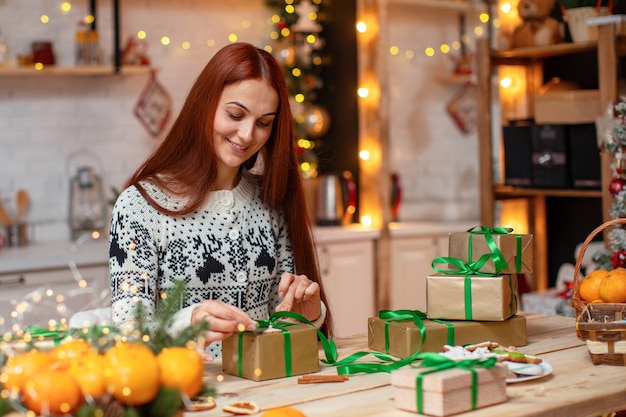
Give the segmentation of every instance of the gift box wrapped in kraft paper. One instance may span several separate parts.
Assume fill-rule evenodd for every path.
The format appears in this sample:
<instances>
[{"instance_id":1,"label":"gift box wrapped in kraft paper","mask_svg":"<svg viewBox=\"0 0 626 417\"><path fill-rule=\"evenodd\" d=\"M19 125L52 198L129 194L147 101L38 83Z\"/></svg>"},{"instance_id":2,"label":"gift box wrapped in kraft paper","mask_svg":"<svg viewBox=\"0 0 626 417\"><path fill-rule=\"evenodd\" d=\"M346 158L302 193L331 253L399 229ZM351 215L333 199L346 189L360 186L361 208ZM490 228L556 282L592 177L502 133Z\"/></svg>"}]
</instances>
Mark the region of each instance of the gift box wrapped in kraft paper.
<instances>
[{"instance_id":1,"label":"gift box wrapped in kraft paper","mask_svg":"<svg viewBox=\"0 0 626 417\"><path fill-rule=\"evenodd\" d=\"M477 275L459 275L447 273L438 273L427 276L427 315L429 319L491 321L502 321L517 313L517 276L513 274L489 276Z\"/></svg>"},{"instance_id":2,"label":"gift box wrapped in kraft paper","mask_svg":"<svg viewBox=\"0 0 626 417\"><path fill-rule=\"evenodd\" d=\"M391 383L394 388L395 406L402 410L410 411L431 416L444 417L504 402L508 400L506 392L506 366L497 363L495 357L487 360L466 360L448 364L436 358L426 357L420 367L407 366L391 372ZM438 354L430 354L443 358L447 361L455 362Z\"/></svg>"},{"instance_id":3,"label":"gift box wrapped in kraft paper","mask_svg":"<svg viewBox=\"0 0 626 417\"><path fill-rule=\"evenodd\" d=\"M485 254L493 254L498 255L486 261L480 268L480 272L492 274L504 274L533 273L533 234L509 234L514 229L508 228L489 228L482 226L470 229L466 232L458 232L450 233L448 243L448 257L456 258L466 263L475 263Z\"/></svg>"},{"instance_id":4,"label":"gift box wrapped in kraft paper","mask_svg":"<svg viewBox=\"0 0 626 417\"><path fill-rule=\"evenodd\" d=\"M522 316L514 316L508 320L491 322L426 320L421 321L422 330L413 320L397 321L388 321L379 317L368 318L368 345L369 349L401 358L405 358L421 352L442 352L444 345L463 345L480 343L486 341L496 342L503 346L523 346L527 344L526 331L526 318Z\"/></svg>"},{"instance_id":5,"label":"gift box wrapped in kraft paper","mask_svg":"<svg viewBox=\"0 0 626 417\"><path fill-rule=\"evenodd\" d=\"M248 331L234 334L222 342L222 365L225 373L253 380L260 381L316 372L320 370L317 329L311 325L303 324L294 324L275 328L271 327L261 331Z\"/></svg>"}]
</instances>

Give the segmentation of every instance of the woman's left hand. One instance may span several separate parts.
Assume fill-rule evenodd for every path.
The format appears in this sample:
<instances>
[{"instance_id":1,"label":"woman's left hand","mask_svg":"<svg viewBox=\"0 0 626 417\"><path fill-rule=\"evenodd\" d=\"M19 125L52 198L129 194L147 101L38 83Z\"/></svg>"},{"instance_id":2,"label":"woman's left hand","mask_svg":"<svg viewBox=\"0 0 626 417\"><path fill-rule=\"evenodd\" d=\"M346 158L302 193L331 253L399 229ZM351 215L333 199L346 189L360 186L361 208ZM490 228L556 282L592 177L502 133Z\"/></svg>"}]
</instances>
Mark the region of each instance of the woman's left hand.
<instances>
[{"instance_id":1,"label":"woman's left hand","mask_svg":"<svg viewBox=\"0 0 626 417\"><path fill-rule=\"evenodd\" d=\"M321 313L321 306L320 287L318 283L312 281L305 275L296 275L289 273L283 273L278 287L279 293L279 297L283 299L276 309L278 311L292 311L300 314L312 322L319 317Z\"/></svg>"}]
</instances>

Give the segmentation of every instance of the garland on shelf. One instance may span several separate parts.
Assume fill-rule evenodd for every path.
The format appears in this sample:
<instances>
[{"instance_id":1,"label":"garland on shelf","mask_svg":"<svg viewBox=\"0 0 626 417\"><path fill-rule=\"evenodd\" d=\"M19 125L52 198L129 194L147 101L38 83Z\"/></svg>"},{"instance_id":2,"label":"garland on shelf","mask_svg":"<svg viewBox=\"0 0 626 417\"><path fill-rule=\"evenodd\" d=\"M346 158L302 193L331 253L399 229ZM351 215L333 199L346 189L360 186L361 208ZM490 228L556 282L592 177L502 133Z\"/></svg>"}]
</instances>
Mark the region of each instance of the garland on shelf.
<instances>
[{"instance_id":1,"label":"garland on shelf","mask_svg":"<svg viewBox=\"0 0 626 417\"><path fill-rule=\"evenodd\" d=\"M266 0L266 5L278 11L272 18L274 28L270 35L274 41L273 54L282 66L287 81L290 97L290 103L295 119L295 130L297 145L300 152L300 167L303 178L313 178L317 176L318 159L315 151L316 145L315 141L321 138L328 130L331 118L325 108L315 103L318 90L324 85L319 75L325 60L322 51L325 43L320 34L322 27L318 20L318 13L322 0Z\"/></svg>"}]
</instances>

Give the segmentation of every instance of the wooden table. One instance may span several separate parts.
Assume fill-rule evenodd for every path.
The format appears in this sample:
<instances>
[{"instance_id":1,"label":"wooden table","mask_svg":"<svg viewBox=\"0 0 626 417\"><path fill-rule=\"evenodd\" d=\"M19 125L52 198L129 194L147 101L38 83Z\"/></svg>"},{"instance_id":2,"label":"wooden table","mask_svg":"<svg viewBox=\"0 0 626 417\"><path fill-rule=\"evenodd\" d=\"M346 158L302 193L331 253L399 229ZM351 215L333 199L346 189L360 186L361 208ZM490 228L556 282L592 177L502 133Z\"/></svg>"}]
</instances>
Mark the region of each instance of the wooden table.
<instances>
[{"instance_id":1,"label":"wooden table","mask_svg":"<svg viewBox=\"0 0 626 417\"><path fill-rule=\"evenodd\" d=\"M543 378L507 385L508 402L462 414L456 416L518 417L597 417L614 411L626 409L626 368L619 366L593 365L584 342L576 338L573 318L527 314L527 346L518 349L523 352L539 354L553 369L552 374ZM390 375L386 373L351 375L348 381L340 383L308 384L297 385L297 376L269 381L257 382L222 374L220 361L206 365L210 380L218 390L216 409L204 412L185 413L185 417L233 416L221 411L221 407L234 401L254 401L264 410L281 406L292 406L305 413L307 417L350 416L411 416L416 414L396 409L394 403L394 389L390 384ZM355 351L367 350L367 340L366 335L352 338L336 340L340 353L340 359ZM320 374L336 374L336 368L323 367Z\"/></svg>"}]
</instances>

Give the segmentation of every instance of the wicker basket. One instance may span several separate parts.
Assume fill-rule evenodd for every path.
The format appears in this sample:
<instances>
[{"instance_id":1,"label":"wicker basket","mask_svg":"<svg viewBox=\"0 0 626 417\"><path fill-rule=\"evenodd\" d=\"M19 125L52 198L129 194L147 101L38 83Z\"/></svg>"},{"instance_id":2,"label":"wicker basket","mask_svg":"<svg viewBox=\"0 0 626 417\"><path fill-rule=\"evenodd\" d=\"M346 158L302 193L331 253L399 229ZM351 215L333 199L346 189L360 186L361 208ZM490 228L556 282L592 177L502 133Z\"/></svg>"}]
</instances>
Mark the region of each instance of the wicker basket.
<instances>
[{"instance_id":1,"label":"wicker basket","mask_svg":"<svg viewBox=\"0 0 626 417\"><path fill-rule=\"evenodd\" d=\"M626 365L626 303L589 303L580 299L579 292L579 277L582 259L588 246L599 233L612 226L626 224L626 218L618 218L602 224L591 232L582 245L576 262L573 280L572 305L576 311L576 331L579 339L586 341L593 364Z\"/></svg>"}]
</instances>

